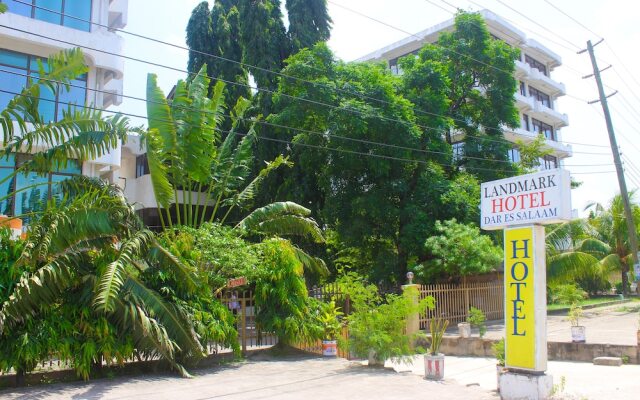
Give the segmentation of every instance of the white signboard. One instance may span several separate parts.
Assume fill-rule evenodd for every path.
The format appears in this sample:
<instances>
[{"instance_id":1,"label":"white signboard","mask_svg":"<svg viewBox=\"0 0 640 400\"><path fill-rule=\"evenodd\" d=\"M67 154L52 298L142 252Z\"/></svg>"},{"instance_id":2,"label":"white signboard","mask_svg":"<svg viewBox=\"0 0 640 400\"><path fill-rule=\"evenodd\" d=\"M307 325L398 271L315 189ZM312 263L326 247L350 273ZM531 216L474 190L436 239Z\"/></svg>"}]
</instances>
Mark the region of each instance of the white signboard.
<instances>
[{"instance_id":1,"label":"white signboard","mask_svg":"<svg viewBox=\"0 0 640 400\"><path fill-rule=\"evenodd\" d=\"M508 226L557 223L572 220L570 176L568 171L561 169L551 170L483 183L481 187L481 229L492 230L502 229Z\"/></svg>"}]
</instances>

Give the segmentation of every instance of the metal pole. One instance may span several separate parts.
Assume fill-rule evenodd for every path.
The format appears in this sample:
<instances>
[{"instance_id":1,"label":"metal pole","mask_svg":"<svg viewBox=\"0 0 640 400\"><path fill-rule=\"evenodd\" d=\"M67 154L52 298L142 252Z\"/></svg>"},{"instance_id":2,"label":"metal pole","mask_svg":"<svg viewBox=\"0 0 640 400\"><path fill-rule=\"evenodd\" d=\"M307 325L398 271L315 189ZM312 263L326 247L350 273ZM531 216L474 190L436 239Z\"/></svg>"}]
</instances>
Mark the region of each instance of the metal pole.
<instances>
[{"instance_id":1,"label":"metal pole","mask_svg":"<svg viewBox=\"0 0 640 400\"><path fill-rule=\"evenodd\" d=\"M638 246L636 228L634 221L628 194L623 168L611 118L606 95L605 94L600 74L594 52L594 47L589 39L587 43L587 49L589 53L599 94L600 101L604 114L611 147L613 155L622 199L623 203L629 238L629 243L634 266L638 263ZM623 293L627 294L627 285L628 279L623 276ZM629 266L632 271L633 266Z\"/></svg>"}]
</instances>

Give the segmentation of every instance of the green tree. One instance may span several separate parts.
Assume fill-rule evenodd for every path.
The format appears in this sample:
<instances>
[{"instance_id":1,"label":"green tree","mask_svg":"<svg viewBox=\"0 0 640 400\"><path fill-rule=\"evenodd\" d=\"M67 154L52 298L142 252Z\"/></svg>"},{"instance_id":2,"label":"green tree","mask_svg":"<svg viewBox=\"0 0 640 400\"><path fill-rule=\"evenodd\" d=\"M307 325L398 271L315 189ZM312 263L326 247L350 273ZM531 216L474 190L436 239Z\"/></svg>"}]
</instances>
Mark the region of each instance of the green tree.
<instances>
[{"instance_id":1,"label":"green tree","mask_svg":"<svg viewBox=\"0 0 640 400\"><path fill-rule=\"evenodd\" d=\"M507 154L510 144L504 140L502 126L514 128L519 126L518 114L513 95L516 89L516 81L514 77L515 66L514 61L519 57L519 50L511 47L502 41L492 39L482 17L476 13L461 12L456 15L454 31L442 33L435 44L428 44L419 52L417 61L411 61L415 56L411 55L401 60L400 64L403 70L414 65L426 64L426 68L421 68L421 72L431 71L444 75L447 99L445 116L449 117L452 125L447 134L447 141L451 143L463 138L465 144L464 155L458 163L483 181L513 175L516 171L509 165ZM430 125L437 130L439 125Z\"/></svg>"},{"instance_id":2,"label":"green tree","mask_svg":"<svg viewBox=\"0 0 640 400\"><path fill-rule=\"evenodd\" d=\"M262 69L253 69L251 72L259 88L275 90L277 86L277 76L265 70L279 72L283 66L283 62L289 55L291 51L283 21L283 17L280 7L280 0L238 0L238 7L240 14L240 36L243 52L243 62Z\"/></svg>"},{"instance_id":3,"label":"green tree","mask_svg":"<svg viewBox=\"0 0 640 400\"><path fill-rule=\"evenodd\" d=\"M599 234L587 220L579 219L558 225L547 227L546 242L547 278L550 286L562 285L567 282L575 282L592 295L610 288L609 278L612 272L621 269L616 257L609 257L612 248L606 243L599 239Z\"/></svg>"},{"instance_id":4,"label":"green tree","mask_svg":"<svg viewBox=\"0 0 640 400\"><path fill-rule=\"evenodd\" d=\"M294 54L301 49L311 47L318 42L326 42L330 39L331 25L332 21L328 13L326 0L286 0L286 7L288 14L289 27L288 34Z\"/></svg>"},{"instance_id":5,"label":"green tree","mask_svg":"<svg viewBox=\"0 0 640 400\"><path fill-rule=\"evenodd\" d=\"M621 195L615 195L607 207L597 203L592 205L592 211L589 217L590 224L595 227L599 239L610 247L611 251L603 262L609 265L614 266L620 271L624 294L628 292L629 274L633 266L633 260L630 248L628 231L625 217L623 201ZM635 225L640 226L640 206L634 202L635 192L629 192L629 200L632 205L632 213Z\"/></svg>"},{"instance_id":6,"label":"green tree","mask_svg":"<svg viewBox=\"0 0 640 400\"><path fill-rule=\"evenodd\" d=\"M436 222L436 229L440 235L428 238L425 243L425 247L430 258L413 269L418 279L423 282L432 282L442 279L456 280L461 278L462 276L488 272L494 270L502 260L502 250L493 244L489 237L481 234L476 226L457 223L455 219L442 222Z\"/></svg>"},{"instance_id":7,"label":"green tree","mask_svg":"<svg viewBox=\"0 0 640 400\"><path fill-rule=\"evenodd\" d=\"M207 67L207 75L212 78L237 83L226 87L225 94L231 104L235 104L240 97L249 98L250 93L247 87L248 81L247 70L241 65L242 57L242 49L240 41L240 15L235 1L227 2L216 1L210 12L208 2L204 1L194 8L186 29L187 43L190 50L189 54L188 71L194 75L198 73L205 63ZM210 82L212 90L215 81ZM226 126L227 131L231 126Z\"/></svg>"}]
</instances>

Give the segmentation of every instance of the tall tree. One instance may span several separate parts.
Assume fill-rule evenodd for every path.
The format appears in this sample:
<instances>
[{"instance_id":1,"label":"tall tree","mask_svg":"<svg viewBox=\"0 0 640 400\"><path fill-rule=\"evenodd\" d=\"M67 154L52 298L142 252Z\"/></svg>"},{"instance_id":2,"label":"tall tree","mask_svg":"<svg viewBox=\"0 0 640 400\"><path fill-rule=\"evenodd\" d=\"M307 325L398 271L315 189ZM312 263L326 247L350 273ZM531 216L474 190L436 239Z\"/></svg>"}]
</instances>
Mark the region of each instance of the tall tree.
<instances>
[{"instance_id":1,"label":"tall tree","mask_svg":"<svg viewBox=\"0 0 640 400\"><path fill-rule=\"evenodd\" d=\"M243 50L243 62L262 69L254 69L250 71L259 87L270 90L275 90L277 86L277 75L264 70L279 72L283 66L283 62L289 55L291 51L283 21L283 17L280 7L280 0L238 0L238 7L240 14L240 37Z\"/></svg>"},{"instance_id":2,"label":"tall tree","mask_svg":"<svg viewBox=\"0 0 640 400\"><path fill-rule=\"evenodd\" d=\"M304 48L308 48L319 42L329 41L332 21L328 13L326 0L286 0L286 5L289 23L288 35L291 41L291 45L294 53Z\"/></svg>"},{"instance_id":3,"label":"tall tree","mask_svg":"<svg viewBox=\"0 0 640 400\"><path fill-rule=\"evenodd\" d=\"M518 114L513 95L516 89L516 81L514 77L515 61L519 54L519 50L511 47L502 41L492 39L482 17L476 13L459 12L456 16L453 32L443 32L436 43L426 45L419 53L417 63L429 63L434 71L440 71L445 77L448 102L445 115L451 119L452 125L447 135L447 142L452 143L457 135L464 136L464 155L458 162L482 181L508 176L515 174L515 168L508 163L507 152L511 145L503 138L502 125L514 128L519 126ZM403 67L408 65L415 56L411 55L404 59Z\"/></svg>"},{"instance_id":4,"label":"tall tree","mask_svg":"<svg viewBox=\"0 0 640 400\"><path fill-rule=\"evenodd\" d=\"M210 12L208 2L204 1L194 8L187 27L187 44L190 49L188 65L188 71L193 74L197 74L205 63L207 67L207 75L213 79L211 83L210 94L217 79L236 83L226 86L225 94L231 105L235 104L240 97L249 98L250 92L247 86L248 82L247 72L242 65L242 48L240 42L240 17L238 9L235 5L236 1L215 2ZM230 122L225 125L225 130L230 129Z\"/></svg>"}]
</instances>

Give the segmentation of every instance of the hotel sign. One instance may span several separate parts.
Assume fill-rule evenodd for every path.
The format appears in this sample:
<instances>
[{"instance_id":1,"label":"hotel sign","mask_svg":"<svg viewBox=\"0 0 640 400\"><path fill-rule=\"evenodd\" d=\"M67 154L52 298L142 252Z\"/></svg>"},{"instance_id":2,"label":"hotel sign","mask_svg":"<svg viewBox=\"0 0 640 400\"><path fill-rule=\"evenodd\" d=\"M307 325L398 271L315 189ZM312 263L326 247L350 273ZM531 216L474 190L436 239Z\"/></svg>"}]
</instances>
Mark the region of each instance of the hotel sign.
<instances>
[{"instance_id":1,"label":"hotel sign","mask_svg":"<svg viewBox=\"0 0 640 400\"><path fill-rule=\"evenodd\" d=\"M521 225L558 223L571 220L570 173L565 170L557 169L505 179L483 183L481 187L481 228L487 230L503 229L508 226Z\"/></svg>"},{"instance_id":2,"label":"hotel sign","mask_svg":"<svg viewBox=\"0 0 640 400\"><path fill-rule=\"evenodd\" d=\"M546 293L545 224L567 221L571 220L570 176L567 170L550 170L506 179L483 183L481 187L481 227L486 230L504 229L505 331L505 363L507 368L543 374L547 367Z\"/></svg>"}]
</instances>

